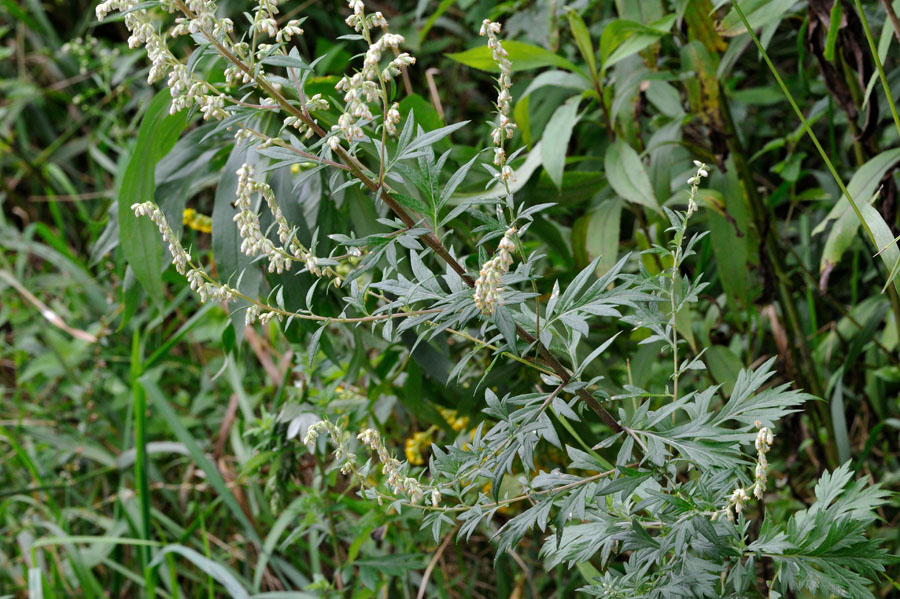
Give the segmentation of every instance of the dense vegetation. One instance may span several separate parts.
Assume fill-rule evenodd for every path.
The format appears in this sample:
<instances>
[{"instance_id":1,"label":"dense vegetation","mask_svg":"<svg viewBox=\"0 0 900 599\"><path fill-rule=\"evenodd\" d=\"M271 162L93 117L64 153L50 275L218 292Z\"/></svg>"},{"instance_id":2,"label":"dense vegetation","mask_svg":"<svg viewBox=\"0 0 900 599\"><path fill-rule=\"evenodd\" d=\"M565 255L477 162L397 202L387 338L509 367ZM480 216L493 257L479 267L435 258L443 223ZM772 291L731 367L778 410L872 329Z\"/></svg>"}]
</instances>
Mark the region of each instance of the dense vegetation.
<instances>
[{"instance_id":1,"label":"dense vegetation","mask_svg":"<svg viewBox=\"0 0 900 599\"><path fill-rule=\"evenodd\" d=\"M900 0L537 0L301 1L175 0L0 0L0 597L208 597L304 599L314 597L900 597L900 264L897 168L900 163Z\"/></svg>"}]
</instances>

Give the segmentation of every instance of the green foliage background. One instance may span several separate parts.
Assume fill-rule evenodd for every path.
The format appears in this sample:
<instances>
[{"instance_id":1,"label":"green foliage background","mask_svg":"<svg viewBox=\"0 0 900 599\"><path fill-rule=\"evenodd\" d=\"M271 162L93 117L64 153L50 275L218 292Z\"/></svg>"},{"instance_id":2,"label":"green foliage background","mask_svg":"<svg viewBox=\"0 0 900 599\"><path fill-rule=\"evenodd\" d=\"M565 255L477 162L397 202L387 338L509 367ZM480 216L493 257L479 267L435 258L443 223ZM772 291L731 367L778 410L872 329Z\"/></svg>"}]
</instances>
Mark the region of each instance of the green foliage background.
<instances>
[{"instance_id":1,"label":"green foliage background","mask_svg":"<svg viewBox=\"0 0 900 599\"><path fill-rule=\"evenodd\" d=\"M460 339L444 337L414 347L414 335L393 344L370 328L333 326L323 334L311 323L243 329L243 315L200 303L166 261L154 226L132 217L130 203L155 199L180 233L185 206L211 217L211 234L200 225L183 230L184 244L213 261L221 281L241 275L241 289L264 290L281 283L288 305L302 306L310 277L269 277L236 250L241 240L231 231L236 169L245 159L232 140L185 112L169 117L167 99L145 84L147 65L141 53L128 50L122 22L98 24L90 2L0 1L0 596L27 597L30 569L41 572L46 597L213 597L412 596L457 597L567 597L592 581L600 562L549 563L539 554L544 535L528 529L516 552L495 554L497 529L520 512L512 506L475 531L468 543L435 542L414 511L396 511L359 498L345 480L295 440L299 404L344 417L353 425L375 418L398 455L417 431L439 443L454 439L453 418L468 417L470 429L485 419L485 391L533 390L533 379L518 362L464 349ZM471 120L435 146L459 168L489 144L493 62L476 32L486 16L502 21L514 72L516 139L529 154L517 163L517 202L557 204L536 216L525 249L546 254L537 293L546 301L556 279L564 289L593 259L599 277L626 255L668 242L663 205L684 203L695 157L713 166L690 230L707 231L684 270L708 283L697 303L677 315L679 332L707 369L692 376L732 393L741 370L775 359L772 386L789 382L817 397L778 425L767 505L777 522L811 503L819 476L849 462L849 473L893 492L900 488L900 306L895 279L900 252L888 243L900 232L896 172L900 159L900 126L892 100L900 95L900 55L889 2L747 1L740 3L772 62L767 65L729 1L492 2L484 0L420 1L379 5L419 62L410 72L412 94L398 89L401 111L428 131ZM315 229L384 235L374 203L354 187L336 201L323 177L307 177L284 165L269 180L279 195L304 197L284 210L308 241ZM286 2L281 11L308 16L298 48L305 58L322 57L306 89L328 94L360 48L337 37L346 34L344 2ZM664 383L671 369L659 350L615 322L593 321L585 337L595 346L623 330L596 370L619 388ZM895 554L900 550L899 503L892 494L866 532ZM452 221L456 252L479 257L477 214L462 213ZM900 569L895 563L867 590L878 597L898 596ZM490 176L478 167L447 205L482 193ZM560 436L595 443L601 424L587 419L574 429L558 423ZM541 447L534 459L546 471L568 463L561 451ZM634 263L653 273L668 267L663 257L644 253ZM336 316L343 306L335 295L323 295L316 312ZM98 41L83 55L63 44L90 35ZM493 483L511 496L522 490L512 476ZM247 9L233 0L219 3L228 14ZM790 105L785 90L808 123L816 143ZM319 255L326 255L335 242L320 237Z\"/></svg>"}]
</instances>

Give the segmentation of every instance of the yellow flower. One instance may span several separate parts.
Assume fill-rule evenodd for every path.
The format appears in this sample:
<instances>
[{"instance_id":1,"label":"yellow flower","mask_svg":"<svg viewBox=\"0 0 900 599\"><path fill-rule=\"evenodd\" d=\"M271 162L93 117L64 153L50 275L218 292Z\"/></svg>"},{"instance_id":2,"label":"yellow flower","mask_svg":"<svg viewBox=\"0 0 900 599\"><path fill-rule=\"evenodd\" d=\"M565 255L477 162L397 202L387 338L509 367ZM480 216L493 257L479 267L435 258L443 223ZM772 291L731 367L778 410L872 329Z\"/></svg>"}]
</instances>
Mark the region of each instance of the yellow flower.
<instances>
[{"instance_id":1,"label":"yellow flower","mask_svg":"<svg viewBox=\"0 0 900 599\"><path fill-rule=\"evenodd\" d=\"M432 437L435 427L432 427L425 431L415 433L410 437L406 439L404 447L407 460L411 465L424 465L425 461L423 454L430 446L432 442Z\"/></svg>"},{"instance_id":2,"label":"yellow flower","mask_svg":"<svg viewBox=\"0 0 900 599\"><path fill-rule=\"evenodd\" d=\"M456 410L439 407L438 410L453 430L457 432L461 432L467 427L469 419L467 416L459 417L457 414Z\"/></svg>"},{"instance_id":3,"label":"yellow flower","mask_svg":"<svg viewBox=\"0 0 900 599\"><path fill-rule=\"evenodd\" d=\"M189 228L204 233L211 233L211 228L212 222L210 217L199 213L195 210L191 208L186 208L183 213L183 224Z\"/></svg>"}]
</instances>

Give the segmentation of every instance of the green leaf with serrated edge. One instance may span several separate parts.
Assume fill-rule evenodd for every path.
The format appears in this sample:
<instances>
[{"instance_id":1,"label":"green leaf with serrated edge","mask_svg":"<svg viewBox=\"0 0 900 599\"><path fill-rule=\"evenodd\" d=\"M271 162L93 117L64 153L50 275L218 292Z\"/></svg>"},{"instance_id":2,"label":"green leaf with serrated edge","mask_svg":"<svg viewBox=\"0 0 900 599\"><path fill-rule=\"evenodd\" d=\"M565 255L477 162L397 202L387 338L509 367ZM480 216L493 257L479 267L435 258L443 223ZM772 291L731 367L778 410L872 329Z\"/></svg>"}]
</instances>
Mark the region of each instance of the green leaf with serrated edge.
<instances>
[{"instance_id":1,"label":"green leaf with serrated edge","mask_svg":"<svg viewBox=\"0 0 900 599\"><path fill-rule=\"evenodd\" d=\"M157 227L146 217L137 218L131 208L133 204L152 201L154 197L155 181L155 166L175 144L187 121L187 112L183 111L169 116L171 98L168 90L163 90L152 99L142 121L134 151L127 165L117 199L120 243L125 259L131 267L137 280L155 302L161 304L163 300L163 288L160 274L162 267L162 244Z\"/></svg>"},{"instance_id":2,"label":"green leaf with serrated edge","mask_svg":"<svg viewBox=\"0 0 900 599\"><path fill-rule=\"evenodd\" d=\"M525 91L521 93L521 97L525 98L539 89L546 87L557 87L573 89L581 91L586 91L591 90L591 82L582 75L559 70L552 70L540 73L531 80Z\"/></svg>"}]
</instances>

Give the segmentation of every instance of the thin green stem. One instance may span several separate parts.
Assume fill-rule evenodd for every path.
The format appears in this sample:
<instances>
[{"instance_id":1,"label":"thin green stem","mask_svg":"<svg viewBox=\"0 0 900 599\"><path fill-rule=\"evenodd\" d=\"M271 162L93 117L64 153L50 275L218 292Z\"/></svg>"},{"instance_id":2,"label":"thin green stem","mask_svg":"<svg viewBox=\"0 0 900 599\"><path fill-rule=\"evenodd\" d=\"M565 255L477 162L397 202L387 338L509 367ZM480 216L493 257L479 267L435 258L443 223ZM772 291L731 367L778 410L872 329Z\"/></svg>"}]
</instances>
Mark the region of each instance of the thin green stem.
<instances>
[{"instance_id":1,"label":"thin green stem","mask_svg":"<svg viewBox=\"0 0 900 599\"><path fill-rule=\"evenodd\" d=\"M141 354L141 346L139 333L135 332L132 341L131 364L131 382L133 395L135 427L135 449L134 476L137 484L141 518L141 537L146 541L152 541L151 528L151 502L148 475L148 458L146 450L146 417L147 405L145 391L139 380L143 370ZM140 546L139 551L141 564L146 585L145 593L148 598L152 599L155 595L155 576L153 570L150 566L150 552L146 546Z\"/></svg>"},{"instance_id":2,"label":"thin green stem","mask_svg":"<svg viewBox=\"0 0 900 599\"><path fill-rule=\"evenodd\" d=\"M871 32L868 21L860 0L855 0L855 2L870 50L878 72L880 81L890 108L893 119L899 136L900 136L900 119L895 102L892 95L882 63L878 54L878 50Z\"/></svg>"},{"instance_id":3,"label":"thin green stem","mask_svg":"<svg viewBox=\"0 0 900 599\"><path fill-rule=\"evenodd\" d=\"M768 54L756 35L739 4L738 0L733 0L732 5L748 32L757 48L800 121L804 130L810 138L827 167L830 173L846 198L873 245L877 247L878 243L873 232L864 218L860 209L855 200L850 194L828 155L825 151L783 80Z\"/></svg>"}]
</instances>

